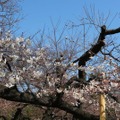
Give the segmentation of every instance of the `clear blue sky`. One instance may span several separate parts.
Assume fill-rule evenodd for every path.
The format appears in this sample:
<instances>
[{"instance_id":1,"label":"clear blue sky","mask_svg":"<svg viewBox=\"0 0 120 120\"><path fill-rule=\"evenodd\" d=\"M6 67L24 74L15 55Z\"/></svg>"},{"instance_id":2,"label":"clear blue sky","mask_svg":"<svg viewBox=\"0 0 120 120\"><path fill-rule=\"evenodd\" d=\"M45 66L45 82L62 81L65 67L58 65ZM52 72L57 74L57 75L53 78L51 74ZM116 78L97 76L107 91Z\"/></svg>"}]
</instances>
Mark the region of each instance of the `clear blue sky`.
<instances>
[{"instance_id":1,"label":"clear blue sky","mask_svg":"<svg viewBox=\"0 0 120 120\"><path fill-rule=\"evenodd\" d=\"M51 23L50 19L52 19L55 24L60 18L61 22L61 25L66 23L68 21L77 21L77 19L85 15L83 8L85 5L88 9L90 6L90 5L94 5L97 11L98 10L101 12L105 12L103 13L107 14L109 10L114 17L115 12L116 13L118 13L120 12L120 0L24 0L21 4L23 15L25 16L23 20L19 23L20 28L18 33L25 32L26 35L34 34L37 30L42 29L45 25L45 27L50 28L51 27ZM115 27L120 26L120 15L118 14L117 19L117 20L112 23L113 27Z\"/></svg>"}]
</instances>

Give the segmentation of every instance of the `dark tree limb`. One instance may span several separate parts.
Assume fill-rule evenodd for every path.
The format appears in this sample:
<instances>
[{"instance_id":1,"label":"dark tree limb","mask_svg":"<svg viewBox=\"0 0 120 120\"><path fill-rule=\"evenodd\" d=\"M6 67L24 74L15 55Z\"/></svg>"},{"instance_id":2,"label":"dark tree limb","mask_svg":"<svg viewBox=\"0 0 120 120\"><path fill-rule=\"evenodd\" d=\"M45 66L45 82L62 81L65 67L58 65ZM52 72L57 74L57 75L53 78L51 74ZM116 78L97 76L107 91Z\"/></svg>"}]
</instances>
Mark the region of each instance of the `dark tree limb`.
<instances>
[{"instance_id":1,"label":"dark tree limb","mask_svg":"<svg viewBox=\"0 0 120 120\"><path fill-rule=\"evenodd\" d=\"M101 32L98 39L96 44L94 45L80 57L74 61L72 62L74 63L78 62L78 67L82 66L82 67L86 65L86 62L90 60L92 56L93 58L99 51L100 53L100 49L101 50L104 45L105 47L105 37L106 35L110 35L115 34L120 32L120 28L110 30L106 30L106 26L104 24L101 28ZM81 70L80 71L79 69L78 74L80 81L83 80L85 80L85 71Z\"/></svg>"},{"instance_id":2,"label":"dark tree limb","mask_svg":"<svg viewBox=\"0 0 120 120\"><path fill-rule=\"evenodd\" d=\"M47 96L44 96L40 98L36 98L33 94L27 93L22 93L22 95L17 91L16 86L15 86L11 88L7 88L4 86L0 85L0 97L7 100L14 101L18 102L31 104L36 105L40 105L48 107L58 108L72 114L77 116L82 119L87 120L99 120L99 117L95 115L93 115L89 113L84 111L80 108L78 108L73 105L66 102L62 99L63 93L58 93L54 95L49 96L45 97Z\"/></svg>"},{"instance_id":3,"label":"dark tree limb","mask_svg":"<svg viewBox=\"0 0 120 120\"><path fill-rule=\"evenodd\" d=\"M107 30L105 31L105 35L110 35L118 33L120 33L120 27L116 29Z\"/></svg>"}]
</instances>

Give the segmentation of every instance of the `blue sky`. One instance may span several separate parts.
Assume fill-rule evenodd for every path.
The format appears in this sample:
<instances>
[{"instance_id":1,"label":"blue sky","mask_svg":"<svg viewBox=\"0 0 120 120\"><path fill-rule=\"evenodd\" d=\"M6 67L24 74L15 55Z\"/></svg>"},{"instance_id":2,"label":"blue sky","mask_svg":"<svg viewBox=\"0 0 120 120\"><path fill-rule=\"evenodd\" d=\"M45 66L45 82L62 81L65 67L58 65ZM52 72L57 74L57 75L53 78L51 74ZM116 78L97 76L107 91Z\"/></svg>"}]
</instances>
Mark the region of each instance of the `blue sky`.
<instances>
[{"instance_id":1,"label":"blue sky","mask_svg":"<svg viewBox=\"0 0 120 120\"><path fill-rule=\"evenodd\" d=\"M98 10L106 14L107 14L109 10L114 17L115 13L119 13L120 11L120 0L114 0L116 1L110 0L24 0L21 4L22 12L24 16L24 18L19 24L20 29L19 29L18 33L24 32L27 35L33 34L44 27L49 28L51 27L51 18L53 22L54 23L56 24L58 20L60 20L62 25L69 21L73 21L78 22L80 22L76 20L81 17L81 18L85 16L85 14L83 8L85 5L89 10L90 5L95 6L96 10ZM112 24L112 27L116 27L120 26L120 15L118 14L117 18L116 16L116 22L115 20Z\"/></svg>"}]
</instances>

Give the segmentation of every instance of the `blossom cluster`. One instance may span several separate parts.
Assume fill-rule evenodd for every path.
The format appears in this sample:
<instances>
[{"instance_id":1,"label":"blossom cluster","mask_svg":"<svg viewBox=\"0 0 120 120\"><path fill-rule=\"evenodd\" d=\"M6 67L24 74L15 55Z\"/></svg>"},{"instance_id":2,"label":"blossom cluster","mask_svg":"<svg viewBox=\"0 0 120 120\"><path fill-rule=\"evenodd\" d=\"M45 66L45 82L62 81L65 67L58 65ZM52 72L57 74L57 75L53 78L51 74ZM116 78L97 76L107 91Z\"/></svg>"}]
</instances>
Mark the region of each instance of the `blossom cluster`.
<instances>
[{"instance_id":1,"label":"blossom cluster","mask_svg":"<svg viewBox=\"0 0 120 120\"><path fill-rule=\"evenodd\" d=\"M66 63L61 60L62 61L57 61L55 60L59 58L55 58L50 52L50 48L46 47L34 48L34 45L32 48L31 42L29 39L25 39L21 37L17 38L8 38L0 40L0 78L1 82L5 84L7 87L11 87L15 84L23 85L24 82L29 88L29 85L33 85L37 87L39 88L37 89L42 89L42 88L47 86L51 87L55 87L55 83L59 83L60 81L58 77L57 79L57 70L58 68L60 73L61 72L63 71L68 67ZM68 78L68 74L70 73L63 72L62 76L62 80L66 80Z\"/></svg>"}]
</instances>

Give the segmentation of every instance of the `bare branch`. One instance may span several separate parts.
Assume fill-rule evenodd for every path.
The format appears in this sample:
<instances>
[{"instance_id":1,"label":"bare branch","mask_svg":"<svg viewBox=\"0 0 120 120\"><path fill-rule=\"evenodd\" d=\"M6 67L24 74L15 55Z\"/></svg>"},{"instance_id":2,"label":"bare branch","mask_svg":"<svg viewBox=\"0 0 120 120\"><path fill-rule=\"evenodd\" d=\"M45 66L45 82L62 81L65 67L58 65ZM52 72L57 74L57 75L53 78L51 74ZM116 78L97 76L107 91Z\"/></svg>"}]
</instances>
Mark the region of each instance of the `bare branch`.
<instances>
[{"instance_id":1,"label":"bare branch","mask_svg":"<svg viewBox=\"0 0 120 120\"><path fill-rule=\"evenodd\" d=\"M0 0L0 4L2 4L2 5L7 3L9 0L8 0L1 2Z\"/></svg>"}]
</instances>

